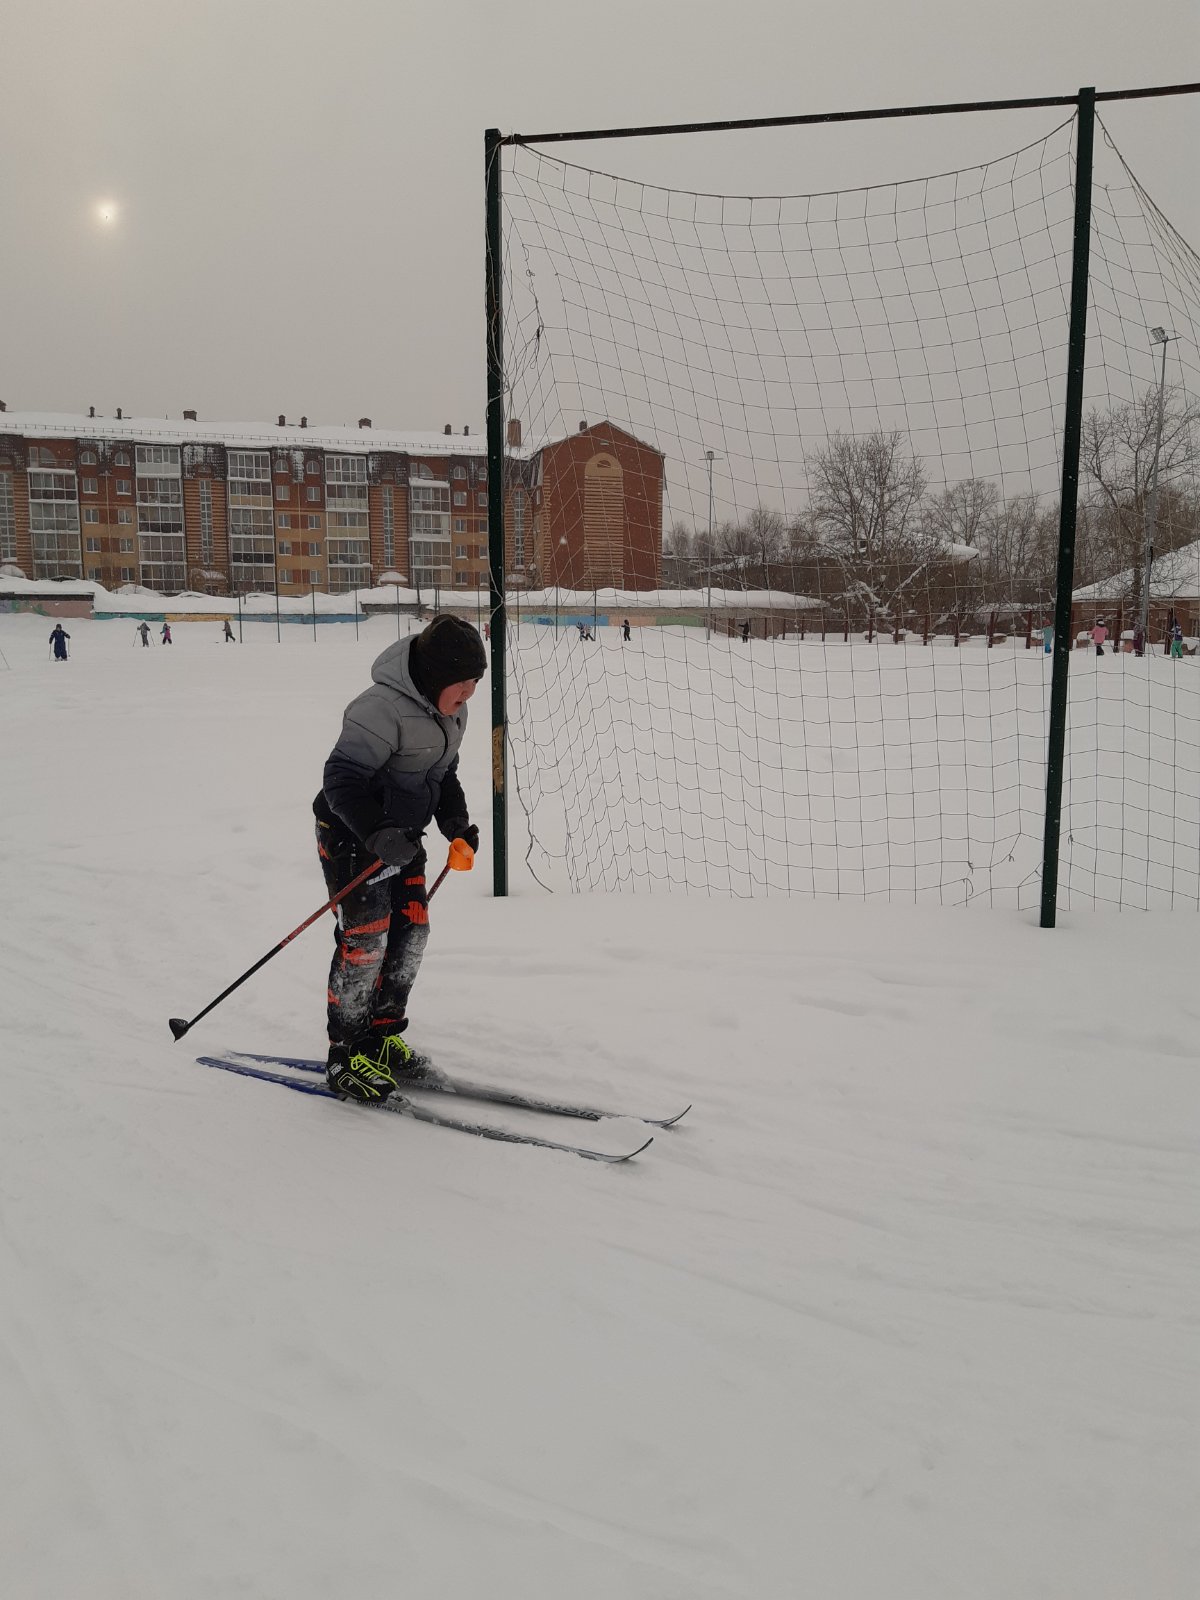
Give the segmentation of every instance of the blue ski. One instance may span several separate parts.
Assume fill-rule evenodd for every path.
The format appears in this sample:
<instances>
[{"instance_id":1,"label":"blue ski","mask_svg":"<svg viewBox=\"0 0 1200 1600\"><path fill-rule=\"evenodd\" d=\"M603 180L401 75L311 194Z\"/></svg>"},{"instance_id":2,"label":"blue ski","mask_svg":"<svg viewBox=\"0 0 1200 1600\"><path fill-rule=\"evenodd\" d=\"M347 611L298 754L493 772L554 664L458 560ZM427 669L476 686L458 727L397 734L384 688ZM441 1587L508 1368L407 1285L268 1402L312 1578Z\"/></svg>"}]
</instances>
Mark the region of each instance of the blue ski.
<instances>
[{"instance_id":1,"label":"blue ski","mask_svg":"<svg viewBox=\"0 0 1200 1600\"><path fill-rule=\"evenodd\" d=\"M652 1141L652 1137L633 1150L620 1154L611 1154L576 1145L564 1143L444 1116L420 1106L401 1096L394 1094L386 1100L368 1109L401 1115L426 1124L452 1129L484 1138L512 1144L526 1145L569 1153L586 1159L613 1164L625 1162L646 1149ZM200 1064L262 1081L280 1084L297 1092L339 1101L324 1083L301 1079L229 1058L198 1057Z\"/></svg>"},{"instance_id":2,"label":"blue ski","mask_svg":"<svg viewBox=\"0 0 1200 1600\"><path fill-rule=\"evenodd\" d=\"M432 1076L401 1085L406 1092L422 1091L456 1096L462 1099L548 1114L594 1121L626 1116L657 1128L668 1128L675 1125L691 1109L690 1105L672 1117L660 1119L641 1117L569 1102L559 1102L540 1095L459 1078L435 1067ZM324 1075L325 1063L316 1059L243 1052L222 1052L222 1060L246 1061Z\"/></svg>"}]
</instances>

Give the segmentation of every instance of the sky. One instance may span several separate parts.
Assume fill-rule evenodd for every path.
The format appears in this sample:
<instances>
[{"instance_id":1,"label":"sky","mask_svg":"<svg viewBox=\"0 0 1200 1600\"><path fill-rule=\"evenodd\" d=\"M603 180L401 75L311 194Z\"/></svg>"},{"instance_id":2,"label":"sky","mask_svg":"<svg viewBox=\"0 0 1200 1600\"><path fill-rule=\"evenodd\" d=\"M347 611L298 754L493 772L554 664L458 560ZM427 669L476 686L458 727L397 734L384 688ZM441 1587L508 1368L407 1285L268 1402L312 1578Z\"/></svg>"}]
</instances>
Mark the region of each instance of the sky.
<instances>
[{"instance_id":1,"label":"sky","mask_svg":"<svg viewBox=\"0 0 1200 1600\"><path fill-rule=\"evenodd\" d=\"M1074 3L1021 0L988 9L939 0L913 7L785 0L613 0L595 9L548 0L446 0L440 4L363 0L45 0L27 7L10 0L1 7L7 75L0 107L0 269L7 313L0 323L0 397L13 409L177 416L186 406L211 419L294 419L420 429L483 427L483 132L488 126L523 133L1024 96L1169 83L1199 78L1200 13L1192 0ZM586 165L711 193L800 193L918 175L1005 153L1047 132L1063 113L1036 111L912 122L559 146L555 152ZM1188 238L1199 243L1200 95L1101 108L1117 144L1159 205Z\"/></svg>"}]
</instances>

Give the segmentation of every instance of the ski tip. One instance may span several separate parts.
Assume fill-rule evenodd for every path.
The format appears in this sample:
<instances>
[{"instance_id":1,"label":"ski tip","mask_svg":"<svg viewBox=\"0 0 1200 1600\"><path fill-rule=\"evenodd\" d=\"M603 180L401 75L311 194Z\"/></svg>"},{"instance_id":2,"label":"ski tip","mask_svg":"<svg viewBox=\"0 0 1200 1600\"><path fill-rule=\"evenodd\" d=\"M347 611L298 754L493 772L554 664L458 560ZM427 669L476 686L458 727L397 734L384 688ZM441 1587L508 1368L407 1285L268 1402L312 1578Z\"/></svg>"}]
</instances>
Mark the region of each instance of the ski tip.
<instances>
[{"instance_id":1,"label":"ski tip","mask_svg":"<svg viewBox=\"0 0 1200 1600\"><path fill-rule=\"evenodd\" d=\"M656 1120L655 1125L663 1129L673 1127L685 1117L692 1108L692 1103L689 1103L686 1107L674 1116L669 1118Z\"/></svg>"},{"instance_id":2,"label":"ski tip","mask_svg":"<svg viewBox=\"0 0 1200 1600\"><path fill-rule=\"evenodd\" d=\"M645 1140L643 1144L623 1155L612 1158L618 1163L622 1163L630 1160L644 1152L653 1142L653 1135Z\"/></svg>"}]
</instances>

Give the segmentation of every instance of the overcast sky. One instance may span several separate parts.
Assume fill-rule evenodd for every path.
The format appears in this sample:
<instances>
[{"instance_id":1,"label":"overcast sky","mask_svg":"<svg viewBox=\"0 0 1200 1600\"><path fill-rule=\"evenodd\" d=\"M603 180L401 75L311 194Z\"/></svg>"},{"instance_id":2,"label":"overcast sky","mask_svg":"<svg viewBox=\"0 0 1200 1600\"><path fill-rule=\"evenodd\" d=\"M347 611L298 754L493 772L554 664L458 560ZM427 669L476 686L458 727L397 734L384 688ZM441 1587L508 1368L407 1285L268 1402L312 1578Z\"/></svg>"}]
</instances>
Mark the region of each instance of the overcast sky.
<instances>
[{"instance_id":1,"label":"overcast sky","mask_svg":"<svg viewBox=\"0 0 1200 1600\"><path fill-rule=\"evenodd\" d=\"M393 428L483 427L483 129L511 132L782 115L875 106L1071 93L1084 83L1107 89L1200 79L1200 7L1195 0L1003 0L997 4L920 0L608 0L596 6L553 0L1 0L0 395L11 408L175 416L188 406L211 418L353 422L362 414ZM913 176L1001 154L1044 134L1062 114L1027 112L767 134L558 146L579 163L707 191L798 193ZM1200 96L1102 107L1103 116L1126 158L1172 222L1200 246ZM98 220L100 201L115 205L115 222Z\"/></svg>"}]
</instances>

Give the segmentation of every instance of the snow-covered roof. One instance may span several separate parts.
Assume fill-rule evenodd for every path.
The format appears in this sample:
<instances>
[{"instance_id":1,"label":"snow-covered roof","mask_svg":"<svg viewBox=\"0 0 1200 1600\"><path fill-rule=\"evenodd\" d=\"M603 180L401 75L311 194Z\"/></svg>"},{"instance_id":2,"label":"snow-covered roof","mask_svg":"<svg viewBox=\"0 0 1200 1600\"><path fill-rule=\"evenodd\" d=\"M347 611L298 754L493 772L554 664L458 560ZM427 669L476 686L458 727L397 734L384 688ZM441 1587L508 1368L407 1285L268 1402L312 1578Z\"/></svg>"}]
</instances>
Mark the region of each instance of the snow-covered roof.
<instances>
[{"instance_id":1,"label":"snow-covered roof","mask_svg":"<svg viewBox=\"0 0 1200 1600\"><path fill-rule=\"evenodd\" d=\"M1152 565L1150 591L1152 596L1167 598L1183 597L1200 599L1200 539L1155 559ZM1120 601L1129 595L1133 587L1134 578L1133 569L1126 569L1099 582L1073 591L1073 602Z\"/></svg>"},{"instance_id":2,"label":"snow-covered roof","mask_svg":"<svg viewBox=\"0 0 1200 1600\"><path fill-rule=\"evenodd\" d=\"M150 443L188 444L223 443L237 448L274 449L303 447L348 452L386 451L421 456L486 456L486 436L412 430L395 431L344 425L301 427L297 425L273 426L259 422L197 421L142 417L114 417L7 411L0 414L0 431L32 439L90 438Z\"/></svg>"},{"instance_id":3,"label":"snow-covered roof","mask_svg":"<svg viewBox=\"0 0 1200 1600\"><path fill-rule=\"evenodd\" d=\"M472 434L364 428L355 425L283 426L260 422L188 420L167 418L90 416L61 413L0 411L0 432L32 439L74 438L168 444L222 444L241 449L314 449L350 453L389 452L428 457L487 457L486 432ZM505 454L514 459L531 460L540 450L575 437L565 428L561 432L526 436L519 447L506 446ZM589 431L611 427L661 455L657 448L608 420L589 425Z\"/></svg>"}]
</instances>

